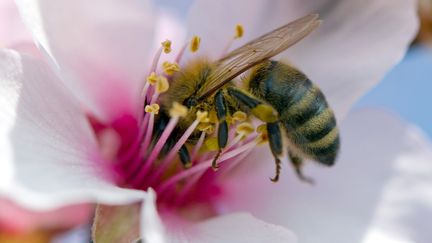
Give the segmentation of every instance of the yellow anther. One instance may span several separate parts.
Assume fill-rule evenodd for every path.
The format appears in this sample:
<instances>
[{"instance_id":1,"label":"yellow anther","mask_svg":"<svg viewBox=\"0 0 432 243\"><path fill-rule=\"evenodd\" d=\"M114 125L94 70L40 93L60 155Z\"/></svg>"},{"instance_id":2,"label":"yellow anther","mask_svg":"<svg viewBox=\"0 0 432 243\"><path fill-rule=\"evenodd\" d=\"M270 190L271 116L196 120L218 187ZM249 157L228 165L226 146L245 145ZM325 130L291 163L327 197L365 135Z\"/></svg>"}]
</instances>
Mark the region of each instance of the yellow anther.
<instances>
[{"instance_id":1,"label":"yellow anther","mask_svg":"<svg viewBox=\"0 0 432 243\"><path fill-rule=\"evenodd\" d=\"M256 131L261 134L263 133L267 133L267 128L266 124L262 124L260 125L256 128Z\"/></svg>"},{"instance_id":2,"label":"yellow anther","mask_svg":"<svg viewBox=\"0 0 432 243\"><path fill-rule=\"evenodd\" d=\"M208 134L212 134L214 132L215 128L213 124L209 123L200 123L197 128L199 131L206 132Z\"/></svg>"},{"instance_id":3,"label":"yellow anther","mask_svg":"<svg viewBox=\"0 0 432 243\"><path fill-rule=\"evenodd\" d=\"M172 107L169 112L169 115L172 117L186 117L186 116L188 112L188 108L176 102L174 102Z\"/></svg>"},{"instance_id":4,"label":"yellow anther","mask_svg":"<svg viewBox=\"0 0 432 243\"><path fill-rule=\"evenodd\" d=\"M160 108L158 104L154 104L150 105L146 105L145 108L145 112L150 113L156 114L155 115L159 113L159 110Z\"/></svg>"},{"instance_id":5,"label":"yellow anther","mask_svg":"<svg viewBox=\"0 0 432 243\"><path fill-rule=\"evenodd\" d=\"M255 130L252 124L248 122L244 122L240 124L236 127L236 130L237 134L242 135L240 136L245 137L247 136Z\"/></svg>"},{"instance_id":6,"label":"yellow anther","mask_svg":"<svg viewBox=\"0 0 432 243\"><path fill-rule=\"evenodd\" d=\"M191 41L190 44L190 51L193 53L197 51L198 51L198 50L200 46L201 38L198 36L194 36Z\"/></svg>"},{"instance_id":7,"label":"yellow anther","mask_svg":"<svg viewBox=\"0 0 432 243\"><path fill-rule=\"evenodd\" d=\"M232 118L233 122L237 122L235 121L241 122L245 121L247 118L247 114L241 111L236 111L232 116Z\"/></svg>"},{"instance_id":8,"label":"yellow anther","mask_svg":"<svg viewBox=\"0 0 432 243\"><path fill-rule=\"evenodd\" d=\"M237 39L243 37L244 33L244 29L242 25L238 24L236 26L235 38Z\"/></svg>"},{"instance_id":9,"label":"yellow anther","mask_svg":"<svg viewBox=\"0 0 432 243\"><path fill-rule=\"evenodd\" d=\"M163 61L162 67L165 73L170 76L174 74L174 72L176 72L180 70L180 68L178 64L176 63L171 63L167 61L165 61L164 63Z\"/></svg>"},{"instance_id":10,"label":"yellow anther","mask_svg":"<svg viewBox=\"0 0 432 243\"><path fill-rule=\"evenodd\" d=\"M171 51L171 46L172 42L169 40L164 40L166 41L162 42L161 43L164 53L170 53Z\"/></svg>"},{"instance_id":11,"label":"yellow anther","mask_svg":"<svg viewBox=\"0 0 432 243\"><path fill-rule=\"evenodd\" d=\"M157 82L159 78L156 74L157 73L153 72L147 77L147 83L148 81L151 85L155 85Z\"/></svg>"},{"instance_id":12,"label":"yellow anther","mask_svg":"<svg viewBox=\"0 0 432 243\"><path fill-rule=\"evenodd\" d=\"M256 130L259 134L259 137L258 135L257 140L258 144L262 144L268 142L268 137L267 128L266 124L261 124L263 125L259 125Z\"/></svg>"},{"instance_id":13,"label":"yellow anther","mask_svg":"<svg viewBox=\"0 0 432 243\"><path fill-rule=\"evenodd\" d=\"M166 77L162 76L160 76L156 84L156 92L161 93L166 92L169 88L169 83Z\"/></svg>"},{"instance_id":14,"label":"yellow anther","mask_svg":"<svg viewBox=\"0 0 432 243\"><path fill-rule=\"evenodd\" d=\"M210 138L205 141L205 145L207 149L207 150L211 151L215 151L219 150L218 141L216 137L212 137Z\"/></svg>"},{"instance_id":15,"label":"yellow anther","mask_svg":"<svg viewBox=\"0 0 432 243\"><path fill-rule=\"evenodd\" d=\"M198 121L204 123L202 122L207 122L209 121L208 116L208 112L206 111L197 111L196 115L197 117L197 119Z\"/></svg>"}]
</instances>

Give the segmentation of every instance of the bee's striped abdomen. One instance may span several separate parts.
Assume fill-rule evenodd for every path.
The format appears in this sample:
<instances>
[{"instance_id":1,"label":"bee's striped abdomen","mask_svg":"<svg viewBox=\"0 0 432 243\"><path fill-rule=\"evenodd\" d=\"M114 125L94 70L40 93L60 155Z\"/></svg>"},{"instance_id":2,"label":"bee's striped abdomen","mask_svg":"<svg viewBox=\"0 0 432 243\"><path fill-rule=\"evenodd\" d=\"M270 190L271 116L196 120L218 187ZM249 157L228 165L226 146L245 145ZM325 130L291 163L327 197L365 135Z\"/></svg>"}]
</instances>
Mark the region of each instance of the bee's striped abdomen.
<instances>
[{"instance_id":1,"label":"bee's striped abdomen","mask_svg":"<svg viewBox=\"0 0 432 243\"><path fill-rule=\"evenodd\" d=\"M328 165L332 165L337 155L339 148L339 134L334 115L327 103L323 94L317 86L313 85L309 79L299 71L281 62L269 61L258 66L249 82L249 87L254 94L265 100L275 108L279 114L281 124L285 128L288 138L293 146L303 154L312 159Z\"/></svg>"}]
</instances>

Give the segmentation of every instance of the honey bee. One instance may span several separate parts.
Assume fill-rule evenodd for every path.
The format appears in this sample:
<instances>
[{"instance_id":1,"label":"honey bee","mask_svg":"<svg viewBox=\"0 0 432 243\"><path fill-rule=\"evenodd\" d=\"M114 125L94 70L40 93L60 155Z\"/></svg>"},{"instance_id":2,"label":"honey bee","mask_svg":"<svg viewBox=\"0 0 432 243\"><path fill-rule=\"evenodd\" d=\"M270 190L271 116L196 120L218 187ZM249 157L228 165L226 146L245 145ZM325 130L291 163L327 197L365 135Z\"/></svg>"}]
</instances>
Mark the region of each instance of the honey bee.
<instances>
[{"instance_id":1,"label":"honey bee","mask_svg":"<svg viewBox=\"0 0 432 243\"><path fill-rule=\"evenodd\" d=\"M275 183L279 178L281 163L280 158L283 153L283 147L287 148L289 158L299 178L307 182L313 182L310 178L304 176L301 169L304 159L310 159L329 166L334 164L340 146L338 129L334 115L320 89L308 79L306 75L297 69L283 62L269 59L282 52L305 37L319 26L321 22L316 14L310 14L287 24L255 39L227 54L219 60L212 62L202 59L193 61L188 64L179 72L173 76L169 90L162 97L162 111L159 115L156 136L163 130L169 118L168 112L176 101L189 109L188 115L180 120L170 140L166 145L169 150L178 138L175 134L181 134L196 118L196 111L206 111L216 113L217 121L217 135L218 151L213 162L213 168L218 168L217 160L228 141L228 117L235 111L241 111L266 123L269 146L275 159L276 167L275 175L271 180ZM186 167L190 162L188 148L184 145L178 152L181 160ZM248 76L244 79L246 88L238 87L231 81L246 71L250 71ZM193 144L194 135L188 142Z\"/></svg>"}]
</instances>

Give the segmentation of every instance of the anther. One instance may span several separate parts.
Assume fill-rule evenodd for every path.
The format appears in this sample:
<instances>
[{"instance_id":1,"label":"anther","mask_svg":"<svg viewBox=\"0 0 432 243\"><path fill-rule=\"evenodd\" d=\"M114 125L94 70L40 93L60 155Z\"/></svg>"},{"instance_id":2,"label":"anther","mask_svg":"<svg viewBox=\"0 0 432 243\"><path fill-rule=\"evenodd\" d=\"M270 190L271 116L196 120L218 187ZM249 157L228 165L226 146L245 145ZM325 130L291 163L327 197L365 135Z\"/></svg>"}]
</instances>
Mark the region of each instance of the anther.
<instances>
[{"instance_id":1,"label":"anther","mask_svg":"<svg viewBox=\"0 0 432 243\"><path fill-rule=\"evenodd\" d=\"M247 117L246 113L245 113L241 111L236 111L232 116L232 121L234 122L239 121L237 122L242 122L246 120L247 118Z\"/></svg>"},{"instance_id":2,"label":"anther","mask_svg":"<svg viewBox=\"0 0 432 243\"><path fill-rule=\"evenodd\" d=\"M150 105L146 105L145 108L145 112L155 114L155 115L159 113L159 110L160 108L158 104L154 104Z\"/></svg>"},{"instance_id":3,"label":"anther","mask_svg":"<svg viewBox=\"0 0 432 243\"><path fill-rule=\"evenodd\" d=\"M266 124L261 124L263 125L258 126L256 130L259 135L257 136L256 140L258 144L262 144L268 142L268 137L267 128Z\"/></svg>"},{"instance_id":4,"label":"anther","mask_svg":"<svg viewBox=\"0 0 432 243\"><path fill-rule=\"evenodd\" d=\"M255 130L252 124L248 122L244 122L240 124L236 127L236 130L237 134L238 134L244 138L248 136L250 134Z\"/></svg>"},{"instance_id":5,"label":"anther","mask_svg":"<svg viewBox=\"0 0 432 243\"><path fill-rule=\"evenodd\" d=\"M235 31L235 35L234 37L235 39L239 39L239 38L243 37L244 33L244 29L242 25L238 24L237 23Z\"/></svg>"},{"instance_id":6,"label":"anther","mask_svg":"<svg viewBox=\"0 0 432 243\"><path fill-rule=\"evenodd\" d=\"M147 82L152 85L155 85L157 82L159 78L156 74L157 73L153 72L147 77Z\"/></svg>"},{"instance_id":7,"label":"anther","mask_svg":"<svg viewBox=\"0 0 432 243\"><path fill-rule=\"evenodd\" d=\"M201 38L198 36L194 36L191 41L190 44L190 51L193 53L197 51L198 51L198 50L200 46Z\"/></svg>"},{"instance_id":8,"label":"anther","mask_svg":"<svg viewBox=\"0 0 432 243\"><path fill-rule=\"evenodd\" d=\"M172 107L169 112L169 115L172 117L186 117L188 111L187 107L186 107L182 105L177 102L174 102Z\"/></svg>"},{"instance_id":9,"label":"anther","mask_svg":"<svg viewBox=\"0 0 432 243\"><path fill-rule=\"evenodd\" d=\"M156 84L156 91L157 93L161 93L166 92L169 88L169 83L166 77L162 76L160 76L157 81Z\"/></svg>"},{"instance_id":10,"label":"anther","mask_svg":"<svg viewBox=\"0 0 432 243\"><path fill-rule=\"evenodd\" d=\"M170 76L174 74L176 72L180 70L180 68L178 64L176 63L171 63L167 61L165 61L162 65L163 70L166 74Z\"/></svg>"},{"instance_id":11,"label":"anther","mask_svg":"<svg viewBox=\"0 0 432 243\"><path fill-rule=\"evenodd\" d=\"M164 40L166 41L162 42L161 43L163 50L163 52L167 54L171 52L172 48L171 50L171 46L172 42L169 40Z\"/></svg>"},{"instance_id":12,"label":"anther","mask_svg":"<svg viewBox=\"0 0 432 243\"><path fill-rule=\"evenodd\" d=\"M208 151L215 151L219 150L218 141L216 137L212 137L205 140L205 145Z\"/></svg>"},{"instance_id":13,"label":"anther","mask_svg":"<svg viewBox=\"0 0 432 243\"><path fill-rule=\"evenodd\" d=\"M197 128L198 130L206 133L207 134L212 134L214 132L215 128L215 126L211 123L200 123Z\"/></svg>"}]
</instances>

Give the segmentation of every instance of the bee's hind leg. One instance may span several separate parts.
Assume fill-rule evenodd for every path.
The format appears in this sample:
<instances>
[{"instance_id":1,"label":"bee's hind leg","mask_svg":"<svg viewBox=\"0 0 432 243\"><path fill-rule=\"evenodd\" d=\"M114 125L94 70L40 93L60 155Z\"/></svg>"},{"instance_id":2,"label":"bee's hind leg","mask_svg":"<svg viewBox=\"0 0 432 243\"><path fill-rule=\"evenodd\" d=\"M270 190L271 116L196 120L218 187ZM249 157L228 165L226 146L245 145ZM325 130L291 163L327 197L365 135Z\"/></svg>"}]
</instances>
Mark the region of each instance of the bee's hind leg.
<instances>
[{"instance_id":1,"label":"bee's hind leg","mask_svg":"<svg viewBox=\"0 0 432 243\"><path fill-rule=\"evenodd\" d=\"M215 171L216 170L220 167L217 165L217 160L218 160L221 154L223 149L226 147L228 139L228 125L226 119L228 112L226 101L223 92L223 90L219 90L215 95L215 107L218 120L219 123L218 128L218 137L217 135L218 143L218 151L212 163L212 167Z\"/></svg>"},{"instance_id":2,"label":"bee's hind leg","mask_svg":"<svg viewBox=\"0 0 432 243\"><path fill-rule=\"evenodd\" d=\"M312 178L305 176L302 172L303 160L299 157L295 156L291 151L288 151L289 158L293 167L294 167L296 173L298 178L302 181L310 184L314 184L315 182Z\"/></svg>"},{"instance_id":3,"label":"bee's hind leg","mask_svg":"<svg viewBox=\"0 0 432 243\"><path fill-rule=\"evenodd\" d=\"M266 124L267 128L267 132L271 151L275 159L276 168L276 172L275 176L271 179L272 182L276 182L280 179L279 178L281 167L281 162L279 158L281 156L282 152L282 138L279 125L279 122L274 122L272 123L268 123Z\"/></svg>"}]
</instances>

